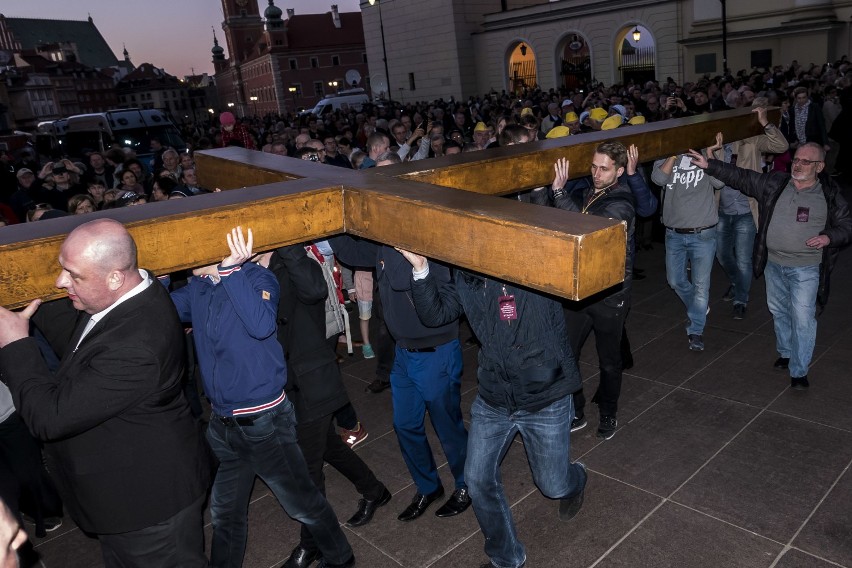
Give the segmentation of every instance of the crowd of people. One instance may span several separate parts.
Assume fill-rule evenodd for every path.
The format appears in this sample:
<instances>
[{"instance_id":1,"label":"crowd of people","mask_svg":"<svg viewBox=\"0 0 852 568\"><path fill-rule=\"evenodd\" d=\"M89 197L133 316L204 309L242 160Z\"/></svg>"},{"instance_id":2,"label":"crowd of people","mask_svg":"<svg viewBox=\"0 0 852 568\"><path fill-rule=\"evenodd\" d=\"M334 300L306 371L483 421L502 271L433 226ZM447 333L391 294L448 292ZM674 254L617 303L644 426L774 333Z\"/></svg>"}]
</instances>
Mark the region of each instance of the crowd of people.
<instances>
[{"instance_id":1,"label":"crowd of people","mask_svg":"<svg viewBox=\"0 0 852 568\"><path fill-rule=\"evenodd\" d=\"M3 225L206 194L217 189L198 187L193 149L238 146L345 168L363 169L616 128L750 106L764 132L744 140L726 141L720 133L709 148L688 149L644 166L638 149L615 141L600 143L586 165L557 160L551 184L511 196L532 204L622 220L628 229L624 283L581 302L562 302L519 286L444 265L414 253L346 236L256 254L251 229L234 228L224 239L222 262L194 269L189 279L157 277L136 265L136 245L122 225L101 216L74 229L61 247L57 284L69 298L15 312L0 308L0 436L15 443L0 446L4 479L0 494L16 519L0 508L10 550L21 546L17 520L32 518L38 535L57 527L63 504L79 526L99 539L106 566L206 566L201 528L202 509L209 498L213 529L210 566L240 566L245 552L249 495L256 475L266 482L286 513L303 524L299 542L283 566L354 567L355 556L324 493L323 462L340 470L362 496L347 525L364 526L393 496L353 448L367 437L342 383L336 352L340 335L349 333L339 311L347 295L358 303L365 358L377 358L377 377L366 389L376 395L391 388L394 429L416 493L397 519L414 522L439 500L436 517L454 517L472 507L485 537L486 567L522 567L527 560L500 479L499 466L516 434L524 439L534 481L544 495L559 502L558 519L569 522L580 512L588 476L584 465L570 460L570 434L588 426L578 357L588 336L594 332L601 380L592 398L599 411L597 435L606 441L616 435L622 372L633 364L625 327L633 282L646 276L635 265L637 250L650 241L649 225L660 222L666 249L666 279L686 310L685 348L702 352L714 258L731 284L724 293L734 319L745 319L753 277L764 276L778 351L773 367L789 371L791 389L807 389L818 313L827 303L829 277L840 248L852 241L852 220L838 184L852 146L852 68L844 57L833 65L777 67L677 84L673 81L475 96L466 101L374 105L317 116L218 117L218 124L186 131L189 152L160 147L143 159L120 147L38 163L33 152L5 156L0 201ZM466 318L479 344L478 387L469 429L462 419L460 318ZM426 436L427 415L447 456L453 489L448 499ZM195 361L211 410L205 427L185 384ZM355 272L350 285L335 277L340 268ZM8 446L27 458L9 467ZM767 107L781 106L780 122L771 122ZM378 333L370 340L369 320L375 315Z\"/></svg>"}]
</instances>

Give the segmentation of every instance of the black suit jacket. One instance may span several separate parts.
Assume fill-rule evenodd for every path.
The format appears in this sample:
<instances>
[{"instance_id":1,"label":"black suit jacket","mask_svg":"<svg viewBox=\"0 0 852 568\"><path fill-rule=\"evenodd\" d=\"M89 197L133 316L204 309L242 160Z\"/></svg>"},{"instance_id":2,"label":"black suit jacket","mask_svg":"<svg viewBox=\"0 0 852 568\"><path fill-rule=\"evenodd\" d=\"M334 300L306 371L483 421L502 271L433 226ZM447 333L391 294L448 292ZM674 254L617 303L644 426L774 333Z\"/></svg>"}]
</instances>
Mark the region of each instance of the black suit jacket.
<instances>
[{"instance_id":1,"label":"black suit jacket","mask_svg":"<svg viewBox=\"0 0 852 568\"><path fill-rule=\"evenodd\" d=\"M189 505L206 491L210 478L209 452L183 395L181 385L184 362L184 334L167 291L155 280L145 291L118 305L96 324L75 351L75 344L89 315L76 311L67 299L43 305L33 319L62 359L55 376L50 373L33 338L20 339L0 350L0 375L12 392L16 407L34 435L45 442L45 454L70 513L82 530L98 534L119 533L141 529L165 520Z\"/></svg>"}]
</instances>

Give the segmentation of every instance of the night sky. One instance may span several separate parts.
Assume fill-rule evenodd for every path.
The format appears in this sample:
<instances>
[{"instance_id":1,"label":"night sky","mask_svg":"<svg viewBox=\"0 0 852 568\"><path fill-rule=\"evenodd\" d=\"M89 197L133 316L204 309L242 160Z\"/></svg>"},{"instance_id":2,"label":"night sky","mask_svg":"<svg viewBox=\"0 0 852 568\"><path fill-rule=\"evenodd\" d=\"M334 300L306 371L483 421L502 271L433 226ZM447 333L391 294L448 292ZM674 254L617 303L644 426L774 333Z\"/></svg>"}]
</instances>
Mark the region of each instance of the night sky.
<instances>
[{"instance_id":1,"label":"night sky","mask_svg":"<svg viewBox=\"0 0 852 568\"><path fill-rule=\"evenodd\" d=\"M223 19L221 0L0 0L0 12L7 17L84 20L90 15L117 57L121 60L124 43L135 66L147 62L163 68L169 73L179 77L191 74L193 67L196 74L213 72L210 49L213 45L213 27L221 45L228 50L221 26ZM293 7L297 13L322 13L330 11L331 4L337 4L341 12L360 11L358 0L278 0L274 3L283 10ZM267 0L260 0L260 15L268 4Z\"/></svg>"}]
</instances>

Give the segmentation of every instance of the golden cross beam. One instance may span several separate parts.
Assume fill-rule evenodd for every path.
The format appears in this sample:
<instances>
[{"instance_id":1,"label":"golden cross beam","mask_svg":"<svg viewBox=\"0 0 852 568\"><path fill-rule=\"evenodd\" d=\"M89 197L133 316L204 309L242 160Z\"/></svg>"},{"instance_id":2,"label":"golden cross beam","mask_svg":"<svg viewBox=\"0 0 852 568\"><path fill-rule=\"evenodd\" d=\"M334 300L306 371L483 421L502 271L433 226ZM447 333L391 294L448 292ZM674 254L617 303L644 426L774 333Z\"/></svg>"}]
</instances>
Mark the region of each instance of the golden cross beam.
<instances>
[{"instance_id":1,"label":"golden cross beam","mask_svg":"<svg viewBox=\"0 0 852 568\"><path fill-rule=\"evenodd\" d=\"M103 216L122 221L137 241L140 265L160 274L219 261L224 255L224 235L234 224L253 228L257 251L347 233L415 251L441 261L569 299L581 299L621 282L624 273L625 229L621 222L522 203L497 196L550 183L556 158L567 157L572 165L571 177L586 176L596 146L605 139L637 144L643 162L711 145L720 130L728 142L763 133L755 115L744 109L415 162L357 171L232 147L196 153L200 185L233 191L0 228L0 305L17 308L34 298L55 299L63 294L54 287L59 247L68 232L81 223Z\"/></svg>"}]
</instances>

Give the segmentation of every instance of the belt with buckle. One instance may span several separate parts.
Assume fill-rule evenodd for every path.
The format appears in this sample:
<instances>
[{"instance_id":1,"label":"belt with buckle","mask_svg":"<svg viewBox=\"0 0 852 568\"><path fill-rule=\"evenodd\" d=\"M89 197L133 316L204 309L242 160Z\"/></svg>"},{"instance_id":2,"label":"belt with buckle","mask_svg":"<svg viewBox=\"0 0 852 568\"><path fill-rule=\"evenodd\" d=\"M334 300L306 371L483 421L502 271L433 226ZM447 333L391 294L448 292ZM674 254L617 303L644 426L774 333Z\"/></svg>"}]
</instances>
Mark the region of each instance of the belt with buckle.
<instances>
[{"instance_id":1,"label":"belt with buckle","mask_svg":"<svg viewBox=\"0 0 852 568\"><path fill-rule=\"evenodd\" d=\"M255 417L251 416L221 416L217 417L220 422L226 426L230 427L239 426L249 426L253 425L255 421Z\"/></svg>"},{"instance_id":2,"label":"belt with buckle","mask_svg":"<svg viewBox=\"0 0 852 568\"><path fill-rule=\"evenodd\" d=\"M668 227L673 231L678 234L697 234L707 229L714 228L716 224L713 225L695 228L674 228Z\"/></svg>"},{"instance_id":3,"label":"belt with buckle","mask_svg":"<svg viewBox=\"0 0 852 568\"><path fill-rule=\"evenodd\" d=\"M422 347L418 348L401 348L408 352L417 353L437 352L436 351L436 347Z\"/></svg>"}]
</instances>

